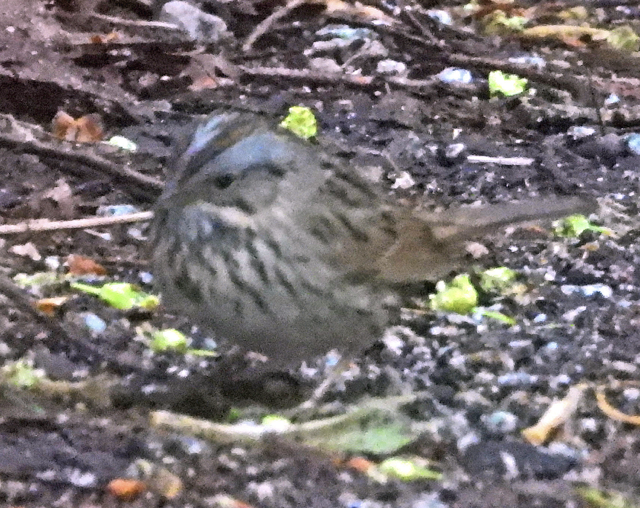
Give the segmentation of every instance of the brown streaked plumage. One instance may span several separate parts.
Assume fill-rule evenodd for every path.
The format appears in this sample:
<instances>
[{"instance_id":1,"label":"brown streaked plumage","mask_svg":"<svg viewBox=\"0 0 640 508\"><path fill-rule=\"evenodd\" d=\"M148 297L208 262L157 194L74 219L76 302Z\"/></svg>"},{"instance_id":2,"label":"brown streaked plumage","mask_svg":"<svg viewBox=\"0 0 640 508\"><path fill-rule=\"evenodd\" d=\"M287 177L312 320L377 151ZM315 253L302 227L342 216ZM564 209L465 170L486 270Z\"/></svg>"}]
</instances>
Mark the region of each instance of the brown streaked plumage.
<instances>
[{"instance_id":1,"label":"brown streaked plumage","mask_svg":"<svg viewBox=\"0 0 640 508\"><path fill-rule=\"evenodd\" d=\"M384 302L393 284L438 278L459 267L465 256L464 242L494 233L505 225L595 211L596 201L581 197L554 197L516 203L461 208L436 214L408 210L390 202L351 169L326 162L311 145L251 114L232 113L208 118L176 153L169 182L157 205L153 229L153 262L155 279L167 306L186 314L200 324L248 350L264 353L281 366L300 361L336 348L353 353L374 341L382 332L390 317Z\"/></svg>"}]
</instances>

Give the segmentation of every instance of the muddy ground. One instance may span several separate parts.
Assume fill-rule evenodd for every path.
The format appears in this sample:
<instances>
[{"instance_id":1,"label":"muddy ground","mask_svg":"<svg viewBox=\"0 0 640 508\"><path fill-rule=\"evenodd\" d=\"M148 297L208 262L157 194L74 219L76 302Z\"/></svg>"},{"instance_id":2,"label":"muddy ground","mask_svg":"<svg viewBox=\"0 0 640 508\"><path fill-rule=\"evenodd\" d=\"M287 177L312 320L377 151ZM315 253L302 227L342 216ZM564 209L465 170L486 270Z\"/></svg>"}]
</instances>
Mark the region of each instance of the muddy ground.
<instances>
[{"instance_id":1,"label":"muddy ground","mask_svg":"<svg viewBox=\"0 0 640 508\"><path fill-rule=\"evenodd\" d=\"M345 381L331 388L324 400L338 413L369 398L420 393L397 411L423 425L406 446L391 453L323 452L295 440L271 437L256 443L207 439L153 424L149 414L158 409L229 423L231 408L249 408L253 415L280 409L256 409L247 399L282 402L283 395L249 370L236 378L221 366L230 344L161 309L121 311L70 288L68 255L86 256L106 269L108 280L132 282L151 292L145 222L3 234L0 263L6 276L45 273L52 279L19 292L5 280L1 285L0 352L5 367L20 361L46 372L48 386L18 388L4 369L0 407L0 505L42 507L152 506L175 507L259 506L272 507L526 507L639 506L640 435L635 421L601 410L594 394L603 389L610 405L628 416L640 414L640 362L637 192L639 156L625 137L639 128L638 57L588 37L531 39L510 35L482 35L481 16L464 14L457 2L340 3L206 0L197 3L203 20L190 33L166 21L161 2L126 0L5 0L0 25L0 226L20 225L33 218L60 221L92 217L109 205L130 205L137 211L151 210L169 168L164 166L176 141L195 116L232 108L282 118L292 104L311 107L319 122L318 144L365 174L396 199L434 209L551 195L584 194L598 199L600 210L590 218L598 228L567 238L554 233L552 224L516 228L481 242L481 256L469 263L470 272L503 265L517 271L519 290L509 294L483 293L481 303L516 320L513 327L494 319L409 309L397 329L354 360ZM138 144L135 154L97 142L79 143L72 133L52 136L52 121L60 110L74 117L98 115L106 138L120 134ZM375 465L389 455L421 458L443 477L409 481L372 475L348 460L359 455ZM219 344L220 358L152 352L138 330L149 327L179 327L199 349ZM554 400L578 393L574 410L543 445L529 443L520 431L536 423ZM583 24L638 28L638 7L623 1L589 4ZM314 386L328 373L325 359L311 359L284 377L289 406L300 397L297 383ZM526 76L533 94L490 98L486 77L494 69ZM573 3L538 4L532 24L562 25ZM71 296L47 318L30 310L32 301L51 296ZM450 66L469 70L471 83L447 83L435 76ZM443 24L428 15L429 8L453 13L453 24ZM536 53L544 63L538 67L509 60ZM426 282L411 303L424 302L434 285ZM340 39L334 25L361 29ZM120 491L113 480L140 481ZM587 137L575 127L594 127Z\"/></svg>"}]
</instances>

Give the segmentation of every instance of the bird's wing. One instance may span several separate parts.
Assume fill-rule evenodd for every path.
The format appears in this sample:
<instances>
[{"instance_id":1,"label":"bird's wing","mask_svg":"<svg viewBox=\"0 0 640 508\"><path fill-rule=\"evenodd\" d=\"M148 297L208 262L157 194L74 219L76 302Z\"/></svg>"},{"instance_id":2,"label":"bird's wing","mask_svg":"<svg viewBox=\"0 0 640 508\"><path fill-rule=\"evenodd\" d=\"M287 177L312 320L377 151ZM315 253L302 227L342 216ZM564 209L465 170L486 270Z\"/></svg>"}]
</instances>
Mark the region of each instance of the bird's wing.
<instances>
[{"instance_id":1,"label":"bird's wing","mask_svg":"<svg viewBox=\"0 0 640 508\"><path fill-rule=\"evenodd\" d=\"M373 274L381 280L394 283L413 282L440 278L457 268L466 255L465 242L494 234L506 226L547 219L557 219L576 213L590 213L596 210L598 204L594 199L582 197L556 197L473 207L464 207L439 213L411 212L404 210L397 210L378 215L378 219L383 226L377 229L387 233L374 235L359 245L350 245L351 255L345 258L353 269ZM368 228L376 230L372 225Z\"/></svg>"}]
</instances>

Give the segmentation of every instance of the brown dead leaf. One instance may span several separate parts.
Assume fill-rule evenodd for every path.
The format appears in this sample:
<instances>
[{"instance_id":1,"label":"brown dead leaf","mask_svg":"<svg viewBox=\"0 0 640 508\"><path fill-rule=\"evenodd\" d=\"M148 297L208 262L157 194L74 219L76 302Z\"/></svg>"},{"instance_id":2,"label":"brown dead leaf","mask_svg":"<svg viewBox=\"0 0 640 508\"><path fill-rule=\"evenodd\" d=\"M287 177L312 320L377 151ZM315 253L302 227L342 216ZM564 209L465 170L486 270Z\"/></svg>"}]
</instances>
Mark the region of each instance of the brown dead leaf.
<instances>
[{"instance_id":1,"label":"brown dead leaf","mask_svg":"<svg viewBox=\"0 0 640 508\"><path fill-rule=\"evenodd\" d=\"M82 117L75 121L78 127L78 132L75 140L82 143L87 142L94 142L101 141L104 137L104 133L101 118L96 114L90 114Z\"/></svg>"},{"instance_id":2,"label":"brown dead leaf","mask_svg":"<svg viewBox=\"0 0 640 508\"><path fill-rule=\"evenodd\" d=\"M107 492L121 501L133 501L146 491L147 488L145 483L138 480L128 479L113 479L106 487Z\"/></svg>"},{"instance_id":3,"label":"brown dead leaf","mask_svg":"<svg viewBox=\"0 0 640 508\"><path fill-rule=\"evenodd\" d=\"M52 131L53 135L59 139L67 139L67 134L73 127L75 123L75 119L65 112L63 111L58 111L54 118L52 122Z\"/></svg>"},{"instance_id":4,"label":"brown dead leaf","mask_svg":"<svg viewBox=\"0 0 640 508\"><path fill-rule=\"evenodd\" d=\"M69 296L57 296L59 297L44 298L39 300L35 303L35 307L40 311L49 316L54 316L56 310L60 308L69 298Z\"/></svg>"},{"instance_id":5,"label":"brown dead leaf","mask_svg":"<svg viewBox=\"0 0 640 508\"><path fill-rule=\"evenodd\" d=\"M343 464L348 468L356 470L364 474L376 465L371 461L362 457L353 457Z\"/></svg>"},{"instance_id":6,"label":"brown dead leaf","mask_svg":"<svg viewBox=\"0 0 640 508\"><path fill-rule=\"evenodd\" d=\"M86 275L90 274L102 276L107 274L107 270L103 266L89 258L80 255L70 254L66 261L69 268L69 273L73 275Z\"/></svg>"},{"instance_id":7,"label":"brown dead leaf","mask_svg":"<svg viewBox=\"0 0 640 508\"><path fill-rule=\"evenodd\" d=\"M95 34L90 37L90 41L95 44L103 44L116 41L120 39L120 34L116 32L111 32L107 34Z\"/></svg>"},{"instance_id":8,"label":"brown dead leaf","mask_svg":"<svg viewBox=\"0 0 640 508\"><path fill-rule=\"evenodd\" d=\"M69 141L84 143L101 141L104 137L104 132L101 119L97 114L86 115L79 118L75 119L64 111L59 111L55 116L52 122L52 134L59 139Z\"/></svg>"},{"instance_id":9,"label":"brown dead leaf","mask_svg":"<svg viewBox=\"0 0 640 508\"><path fill-rule=\"evenodd\" d=\"M234 79L240 76L241 73L236 66L222 57L209 54L197 54L192 57L189 64L182 73L191 78L192 83L189 87L190 90L195 91L214 88L218 87L222 81L228 81L228 78ZM227 77L220 77L221 74Z\"/></svg>"}]
</instances>

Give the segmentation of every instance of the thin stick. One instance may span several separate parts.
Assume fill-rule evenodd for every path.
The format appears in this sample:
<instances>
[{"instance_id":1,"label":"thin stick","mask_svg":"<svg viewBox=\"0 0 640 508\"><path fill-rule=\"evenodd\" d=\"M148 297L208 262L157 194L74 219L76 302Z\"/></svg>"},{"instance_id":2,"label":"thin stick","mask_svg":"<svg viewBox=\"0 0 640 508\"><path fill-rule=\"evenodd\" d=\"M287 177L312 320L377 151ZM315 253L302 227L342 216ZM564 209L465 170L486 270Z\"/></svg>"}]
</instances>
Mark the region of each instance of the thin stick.
<instances>
[{"instance_id":1,"label":"thin stick","mask_svg":"<svg viewBox=\"0 0 640 508\"><path fill-rule=\"evenodd\" d=\"M109 226L117 224L133 223L151 220L154 212L146 211L117 216L109 217L94 217L65 221L51 221L47 219L38 219L26 221L18 224L0 226L0 235L8 235L29 232L54 231L78 229Z\"/></svg>"},{"instance_id":2,"label":"thin stick","mask_svg":"<svg viewBox=\"0 0 640 508\"><path fill-rule=\"evenodd\" d=\"M9 146L25 152L79 163L98 170L103 173L137 185L143 189L158 194L162 191L163 185L161 181L132 170L124 166L115 164L106 159L89 153L78 151L74 151L63 146L56 146L35 140L22 140L0 133L0 145Z\"/></svg>"},{"instance_id":3,"label":"thin stick","mask_svg":"<svg viewBox=\"0 0 640 508\"><path fill-rule=\"evenodd\" d=\"M256 40L263 36L278 20L284 17L298 7L307 3L317 3L317 0L292 0L281 8L275 11L269 16L256 26L256 27L246 40L242 48L244 52L249 52Z\"/></svg>"}]
</instances>

